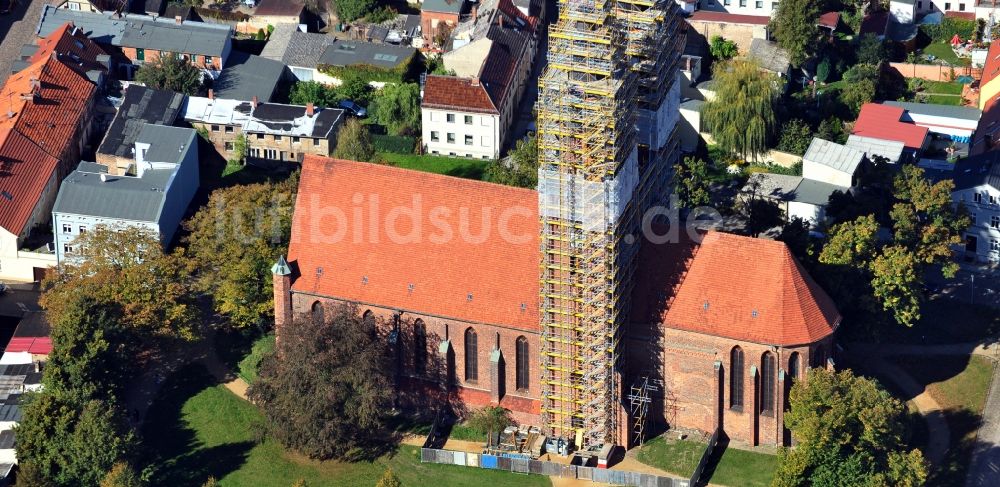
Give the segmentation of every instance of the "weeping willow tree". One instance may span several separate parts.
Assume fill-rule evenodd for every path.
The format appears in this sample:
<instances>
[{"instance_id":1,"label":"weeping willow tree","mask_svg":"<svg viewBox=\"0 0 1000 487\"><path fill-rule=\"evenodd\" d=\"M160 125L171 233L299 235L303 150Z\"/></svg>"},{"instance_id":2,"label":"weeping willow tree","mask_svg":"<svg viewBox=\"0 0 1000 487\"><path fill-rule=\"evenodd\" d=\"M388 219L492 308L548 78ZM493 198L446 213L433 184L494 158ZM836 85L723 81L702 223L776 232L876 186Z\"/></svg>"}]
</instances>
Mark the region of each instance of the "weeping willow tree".
<instances>
[{"instance_id":1,"label":"weeping willow tree","mask_svg":"<svg viewBox=\"0 0 1000 487\"><path fill-rule=\"evenodd\" d=\"M756 160L768 151L767 143L774 133L777 125L773 104L779 92L780 81L776 76L761 70L755 63L744 60L735 60L717 64L713 72L715 97L703 106L702 116L708 130L720 148L746 160Z\"/></svg>"}]
</instances>

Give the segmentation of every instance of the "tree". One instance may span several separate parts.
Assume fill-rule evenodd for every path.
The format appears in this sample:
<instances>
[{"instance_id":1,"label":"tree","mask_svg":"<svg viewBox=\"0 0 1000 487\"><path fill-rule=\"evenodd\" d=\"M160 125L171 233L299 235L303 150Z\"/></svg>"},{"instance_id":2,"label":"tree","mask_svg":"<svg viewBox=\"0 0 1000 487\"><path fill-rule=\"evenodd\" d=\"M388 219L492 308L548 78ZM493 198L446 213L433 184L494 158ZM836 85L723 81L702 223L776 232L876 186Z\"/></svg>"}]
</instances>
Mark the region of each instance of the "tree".
<instances>
[{"instance_id":1,"label":"tree","mask_svg":"<svg viewBox=\"0 0 1000 487\"><path fill-rule=\"evenodd\" d=\"M100 487L142 487L144 484L135 471L128 463L122 462L117 462L100 483Z\"/></svg>"},{"instance_id":2,"label":"tree","mask_svg":"<svg viewBox=\"0 0 1000 487\"><path fill-rule=\"evenodd\" d=\"M337 13L340 19L345 22L351 22L364 16L375 9L375 0L334 0Z\"/></svg>"},{"instance_id":3,"label":"tree","mask_svg":"<svg viewBox=\"0 0 1000 487\"><path fill-rule=\"evenodd\" d=\"M876 93L876 80L872 79L863 79L856 82L850 83L844 88L841 96L843 101L852 111L855 114L859 113L862 106L873 101Z\"/></svg>"},{"instance_id":4,"label":"tree","mask_svg":"<svg viewBox=\"0 0 1000 487\"><path fill-rule=\"evenodd\" d=\"M811 226L810 222L798 217L792 217L782 228L781 233L775 239L784 242L797 260L808 268L812 267L817 257L810 231Z\"/></svg>"},{"instance_id":5,"label":"tree","mask_svg":"<svg viewBox=\"0 0 1000 487\"><path fill-rule=\"evenodd\" d=\"M218 487L218 482L215 478L214 476L210 476L202 485L202 487Z\"/></svg>"},{"instance_id":6,"label":"tree","mask_svg":"<svg viewBox=\"0 0 1000 487\"><path fill-rule=\"evenodd\" d=\"M377 483L375 487L401 487L402 483L392 470L391 468L387 468Z\"/></svg>"},{"instance_id":7,"label":"tree","mask_svg":"<svg viewBox=\"0 0 1000 487\"><path fill-rule=\"evenodd\" d=\"M27 394L22 401L22 420L16 427L18 459L32 465L40 476L60 486L98 485L116 463L125 461L135 455L137 442L134 436L125 426L115 407L111 403L103 401L89 401L80 405L49 391Z\"/></svg>"},{"instance_id":8,"label":"tree","mask_svg":"<svg viewBox=\"0 0 1000 487\"><path fill-rule=\"evenodd\" d=\"M789 395L790 410L784 414L785 425L797 441L795 448L782 448L779 453L779 465L771 487L795 487L804 486L829 487L845 485L874 486L888 485L912 487L922 486L927 476L927 465L918 449L907 450L904 445L908 435L905 421L906 409L902 402L892 396L872 380L855 376L848 370L837 372L818 368L809 370L807 380L795 382Z\"/></svg>"},{"instance_id":9,"label":"tree","mask_svg":"<svg viewBox=\"0 0 1000 487\"><path fill-rule=\"evenodd\" d=\"M151 88L176 92L189 95L196 95L202 84L202 71L187 60L172 53L166 53L152 61L148 61L141 66L135 76L135 81Z\"/></svg>"},{"instance_id":10,"label":"tree","mask_svg":"<svg viewBox=\"0 0 1000 487\"><path fill-rule=\"evenodd\" d=\"M746 159L756 159L768 151L767 144L777 125L773 104L778 94L778 77L760 70L756 64L743 60L735 60L724 63L718 63L714 69L714 81L713 87L717 95L703 106L702 113L707 128L720 148L732 154L738 155Z\"/></svg>"},{"instance_id":11,"label":"tree","mask_svg":"<svg viewBox=\"0 0 1000 487\"><path fill-rule=\"evenodd\" d=\"M831 68L830 62L828 58L824 58L817 66L816 77L816 82L823 83L827 82L830 76Z\"/></svg>"},{"instance_id":12,"label":"tree","mask_svg":"<svg viewBox=\"0 0 1000 487\"><path fill-rule=\"evenodd\" d=\"M761 233L784 223L784 218L781 210L775 202L763 196L760 191L761 180L752 175L748 182L737 199L736 210L746 221L746 230L749 235L756 237Z\"/></svg>"},{"instance_id":13,"label":"tree","mask_svg":"<svg viewBox=\"0 0 1000 487\"><path fill-rule=\"evenodd\" d=\"M334 90L317 81L299 81L293 85L289 95L289 100L291 104L298 105L304 105L311 103L317 107L329 107L336 106L340 101Z\"/></svg>"},{"instance_id":14,"label":"tree","mask_svg":"<svg viewBox=\"0 0 1000 487\"><path fill-rule=\"evenodd\" d=\"M822 3L820 0L784 0L779 3L769 29L773 34L779 45L789 53L791 63L795 66L801 66L813 56L819 44L820 31L815 20L820 16Z\"/></svg>"},{"instance_id":15,"label":"tree","mask_svg":"<svg viewBox=\"0 0 1000 487\"><path fill-rule=\"evenodd\" d=\"M711 38L710 48L710 52L713 58L718 61L726 61L731 59L738 54L738 49L736 43L717 35Z\"/></svg>"},{"instance_id":16,"label":"tree","mask_svg":"<svg viewBox=\"0 0 1000 487\"><path fill-rule=\"evenodd\" d=\"M859 41L857 55L858 63L877 66L888 58L888 50L883 42L873 34L869 33L861 36Z\"/></svg>"},{"instance_id":17,"label":"tree","mask_svg":"<svg viewBox=\"0 0 1000 487\"><path fill-rule=\"evenodd\" d=\"M846 142L846 135L843 128L843 123L837 118L832 116L821 122L817 130L816 137L829 141L842 144Z\"/></svg>"},{"instance_id":18,"label":"tree","mask_svg":"<svg viewBox=\"0 0 1000 487\"><path fill-rule=\"evenodd\" d=\"M385 85L378 93L377 97L373 101L369 111L375 122L386 127L391 134L400 135L420 132L421 119L420 102L420 88L416 83L391 83Z\"/></svg>"},{"instance_id":19,"label":"tree","mask_svg":"<svg viewBox=\"0 0 1000 487\"><path fill-rule=\"evenodd\" d=\"M962 233L972 223L964 208L953 206L951 196L954 186L953 180L944 180L934 183L925 177L923 168L913 165L904 165L901 172L895 177L894 190L897 200L889 214L893 222L894 242L913 252L921 267L934 264L941 265L944 276L952 279L960 267L952 258L951 248L962 243Z\"/></svg>"},{"instance_id":20,"label":"tree","mask_svg":"<svg viewBox=\"0 0 1000 487\"><path fill-rule=\"evenodd\" d=\"M703 159L687 156L674 165L674 192L678 199L678 204L684 208L693 208L710 204L710 195L707 163Z\"/></svg>"},{"instance_id":21,"label":"tree","mask_svg":"<svg viewBox=\"0 0 1000 487\"><path fill-rule=\"evenodd\" d=\"M266 417L269 433L286 447L300 452L313 459L342 458L353 450L371 448L379 444L394 395L388 337L379 335L378 326L363 317L355 306L342 305L326 309L322 314L326 319L299 315L281 331L275 352L263 360L258 379L248 389L248 398L260 407Z\"/></svg>"},{"instance_id":22,"label":"tree","mask_svg":"<svg viewBox=\"0 0 1000 487\"><path fill-rule=\"evenodd\" d=\"M233 146L233 157L227 161L234 164L242 164L245 160L248 147L248 141L245 133L242 133L234 139Z\"/></svg>"},{"instance_id":23,"label":"tree","mask_svg":"<svg viewBox=\"0 0 1000 487\"><path fill-rule=\"evenodd\" d=\"M921 313L920 285L922 280L919 274L921 270L914 254L901 246L894 245L884 248L872 263L872 285L874 296L882 301L884 309L892 312L895 319L898 323L909 325L919 320Z\"/></svg>"},{"instance_id":24,"label":"tree","mask_svg":"<svg viewBox=\"0 0 1000 487\"><path fill-rule=\"evenodd\" d=\"M211 297L214 310L227 317L232 325L241 328L263 325L273 314L273 291L265 278L278 257L286 253L290 235L294 195L297 184L297 176L282 182L270 182L222 188L212 192L206 205L183 224L189 235L185 239L190 266L196 277L193 287Z\"/></svg>"},{"instance_id":25,"label":"tree","mask_svg":"<svg viewBox=\"0 0 1000 487\"><path fill-rule=\"evenodd\" d=\"M781 135L777 146L778 150L798 155L803 156L811 143L813 137L811 128L807 122L797 118L790 120L783 125L781 131Z\"/></svg>"},{"instance_id":26,"label":"tree","mask_svg":"<svg viewBox=\"0 0 1000 487\"><path fill-rule=\"evenodd\" d=\"M527 138L519 140L508 155L508 159L490 161L485 170L487 180L494 183L525 188L536 188L538 180L538 160L537 141L535 135L531 135Z\"/></svg>"},{"instance_id":27,"label":"tree","mask_svg":"<svg viewBox=\"0 0 1000 487\"><path fill-rule=\"evenodd\" d=\"M334 157L341 159L366 162L375 162L377 157L368 128L355 118L349 118L338 131L336 147L334 153Z\"/></svg>"},{"instance_id":28,"label":"tree","mask_svg":"<svg viewBox=\"0 0 1000 487\"><path fill-rule=\"evenodd\" d=\"M502 431L509 426L515 424L511 416L511 411L505 408L498 406L487 406L476 410L471 413L465 422L470 428L484 436L492 432L498 432Z\"/></svg>"},{"instance_id":29,"label":"tree","mask_svg":"<svg viewBox=\"0 0 1000 487\"><path fill-rule=\"evenodd\" d=\"M66 313L72 311L67 307L79 304L75 294L89 297L102 306L115 306L120 312L120 323L144 337L162 336L194 339L198 314L194 295L187 286L188 274L183 262L184 255L165 254L157 236L148 230L129 226L110 226L100 225L76 237L74 244L78 258L61 264L44 281L40 303L52 323L62 322Z\"/></svg>"},{"instance_id":30,"label":"tree","mask_svg":"<svg viewBox=\"0 0 1000 487\"><path fill-rule=\"evenodd\" d=\"M21 459L17 466L15 487L56 487L55 483L48 479L42 471L31 463Z\"/></svg>"},{"instance_id":31,"label":"tree","mask_svg":"<svg viewBox=\"0 0 1000 487\"><path fill-rule=\"evenodd\" d=\"M372 89L367 79L359 75L354 74L346 76L341 80L341 84L336 89L336 97L340 100L351 100L360 104L367 105L371 95Z\"/></svg>"}]
</instances>

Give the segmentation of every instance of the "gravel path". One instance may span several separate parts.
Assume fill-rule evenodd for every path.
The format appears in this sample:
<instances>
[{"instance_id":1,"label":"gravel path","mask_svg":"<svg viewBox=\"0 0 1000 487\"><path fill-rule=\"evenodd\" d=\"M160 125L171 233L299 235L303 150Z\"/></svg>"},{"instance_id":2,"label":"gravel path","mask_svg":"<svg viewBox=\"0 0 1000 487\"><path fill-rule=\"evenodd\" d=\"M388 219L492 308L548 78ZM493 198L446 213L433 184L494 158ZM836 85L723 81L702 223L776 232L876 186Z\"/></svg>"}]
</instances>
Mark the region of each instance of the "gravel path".
<instances>
[{"instance_id":1,"label":"gravel path","mask_svg":"<svg viewBox=\"0 0 1000 487\"><path fill-rule=\"evenodd\" d=\"M54 3L49 0L18 0L17 4L10 13L0 15L0 53L0 84L4 84L9 76L12 63L19 58L21 46L34 43L35 37L34 33L40 18L41 11L44 5ZM6 0L0 0L0 4L6 4Z\"/></svg>"}]
</instances>

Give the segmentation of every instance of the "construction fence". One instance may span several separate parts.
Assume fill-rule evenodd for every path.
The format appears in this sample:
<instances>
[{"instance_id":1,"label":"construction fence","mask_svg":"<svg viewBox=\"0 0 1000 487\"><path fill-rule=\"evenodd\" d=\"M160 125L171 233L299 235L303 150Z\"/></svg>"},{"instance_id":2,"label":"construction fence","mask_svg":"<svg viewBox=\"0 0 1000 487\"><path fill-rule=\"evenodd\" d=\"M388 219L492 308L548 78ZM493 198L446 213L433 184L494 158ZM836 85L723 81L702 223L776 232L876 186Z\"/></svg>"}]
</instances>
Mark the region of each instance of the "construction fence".
<instances>
[{"instance_id":1,"label":"construction fence","mask_svg":"<svg viewBox=\"0 0 1000 487\"><path fill-rule=\"evenodd\" d=\"M533 474L581 480L589 480L596 483L640 487L687 487L691 485L690 480L659 476L652 474L603 469L521 458L512 458L500 456L429 448L421 448L421 462L499 470L525 474Z\"/></svg>"}]
</instances>

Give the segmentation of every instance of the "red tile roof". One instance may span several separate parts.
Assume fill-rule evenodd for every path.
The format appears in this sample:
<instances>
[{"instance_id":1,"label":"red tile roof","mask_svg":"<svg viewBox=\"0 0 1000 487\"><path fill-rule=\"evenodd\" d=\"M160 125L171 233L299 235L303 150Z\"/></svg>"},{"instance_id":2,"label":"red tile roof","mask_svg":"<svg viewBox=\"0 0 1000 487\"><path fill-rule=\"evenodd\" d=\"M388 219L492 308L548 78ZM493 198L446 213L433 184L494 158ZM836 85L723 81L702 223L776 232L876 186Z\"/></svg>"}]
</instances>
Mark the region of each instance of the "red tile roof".
<instances>
[{"instance_id":1,"label":"red tile roof","mask_svg":"<svg viewBox=\"0 0 1000 487\"><path fill-rule=\"evenodd\" d=\"M973 12L964 12L949 11L945 12L945 17L956 18L966 20L972 20L972 21L976 20L976 14Z\"/></svg>"},{"instance_id":2,"label":"red tile roof","mask_svg":"<svg viewBox=\"0 0 1000 487\"><path fill-rule=\"evenodd\" d=\"M758 25L767 25L770 20L770 16L761 16L733 14L722 12L707 11L703 10L697 10L687 20L721 23L745 24Z\"/></svg>"},{"instance_id":3,"label":"red tile roof","mask_svg":"<svg viewBox=\"0 0 1000 487\"><path fill-rule=\"evenodd\" d=\"M782 242L740 236L713 231L705 235L677 292L663 317L663 322L668 327L756 343L784 346L812 343L832 334L841 318L832 300L809 276Z\"/></svg>"},{"instance_id":4,"label":"red tile roof","mask_svg":"<svg viewBox=\"0 0 1000 487\"><path fill-rule=\"evenodd\" d=\"M107 66L97 61L98 56L109 55L99 45L88 38L81 29L77 29L72 23L67 22L53 32L47 37L38 40L39 49L28 59L28 63L35 63L41 60L51 57L53 53L57 54L64 63L82 76L86 77L86 73L92 70L107 71Z\"/></svg>"},{"instance_id":5,"label":"red tile roof","mask_svg":"<svg viewBox=\"0 0 1000 487\"><path fill-rule=\"evenodd\" d=\"M452 76L431 75L426 77L423 100L421 106L425 108L456 109L466 111L498 114L499 112L482 83L471 79Z\"/></svg>"},{"instance_id":6,"label":"red tile roof","mask_svg":"<svg viewBox=\"0 0 1000 487\"><path fill-rule=\"evenodd\" d=\"M827 12L821 15L818 20L818 25L827 28L832 29L836 29L839 25L840 20L840 16L839 12L831 11L832 12Z\"/></svg>"},{"instance_id":7,"label":"red tile roof","mask_svg":"<svg viewBox=\"0 0 1000 487\"><path fill-rule=\"evenodd\" d=\"M30 140L16 131L0 127L0 227L15 235L21 235L40 199L47 184L54 176L58 163L55 158L47 154Z\"/></svg>"},{"instance_id":8,"label":"red tile roof","mask_svg":"<svg viewBox=\"0 0 1000 487\"><path fill-rule=\"evenodd\" d=\"M68 145L79 143L75 138L77 129L89 115L88 109L96 89L94 84L59 60L48 57L40 60L10 77L0 91L0 128L13 128L27 137L53 157L60 157ZM74 164L79 161L60 161L65 165Z\"/></svg>"},{"instance_id":9,"label":"red tile roof","mask_svg":"<svg viewBox=\"0 0 1000 487\"><path fill-rule=\"evenodd\" d=\"M928 133L928 128L900 121L904 113L904 108L872 103L867 103L862 107L852 133L857 135L886 140L902 142L909 149L922 149Z\"/></svg>"},{"instance_id":10,"label":"red tile roof","mask_svg":"<svg viewBox=\"0 0 1000 487\"><path fill-rule=\"evenodd\" d=\"M326 296L472 322L498 324L526 330L538 329L539 224L537 192L529 190L392 167L306 155L303 160L288 259L298 272L292 287L295 292ZM418 207L418 229L406 215L396 218L401 209ZM373 217L376 222L375 239L371 238ZM404 242L390 236L411 238Z\"/></svg>"},{"instance_id":11,"label":"red tile roof","mask_svg":"<svg viewBox=\"0 0 1000 487\"><path fill-rule=\"evenodd\" d=\"M982 87L1000 75L1000 42L992 42L990 45L984 67L982 77L980 83L980 87Z\"/></svg>"},{"instance_id":12,"label":"red tile roof","mask_svg":"<svg viewBox=\"0 0 1000 487\"><path fill-rule=\"evenodd\" d=\"M51 353L52 349L52 342L50 337L13 337L10 340L4 352L27 352L38 355L47 355Z\"/></svg>"}]
</instances>

